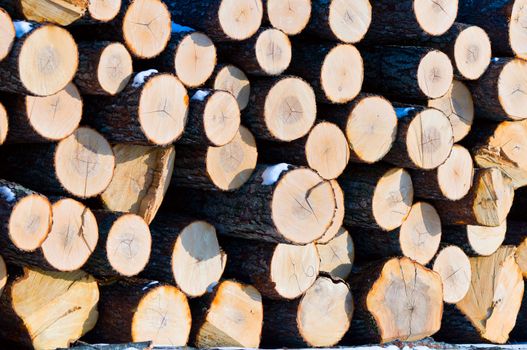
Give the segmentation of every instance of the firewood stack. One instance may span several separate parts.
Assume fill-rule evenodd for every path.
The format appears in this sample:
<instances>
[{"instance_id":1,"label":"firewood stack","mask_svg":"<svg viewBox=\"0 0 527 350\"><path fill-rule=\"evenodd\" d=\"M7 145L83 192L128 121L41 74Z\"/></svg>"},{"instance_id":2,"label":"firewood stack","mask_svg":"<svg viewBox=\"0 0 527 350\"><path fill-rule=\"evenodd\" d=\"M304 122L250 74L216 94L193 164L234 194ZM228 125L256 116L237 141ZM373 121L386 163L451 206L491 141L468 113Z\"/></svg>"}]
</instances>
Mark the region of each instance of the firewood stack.
<instances>
[{"instance_id":1,"label":"firewood stack","mask_svg":"<svg viewBox=\"0 0 527 350\"><path fill-rule=\"evenodd\" d=\"M419 340L430 336L445 342L490 342L527 341L527 309L523 277L527 275L527 191L527 106L527 0L17 0L0 0L0 290L0 342L12 348L55 349L81 340L92 343L152 342L159 345L207 347L320 347Z\"/></svg>"}]
</instances>

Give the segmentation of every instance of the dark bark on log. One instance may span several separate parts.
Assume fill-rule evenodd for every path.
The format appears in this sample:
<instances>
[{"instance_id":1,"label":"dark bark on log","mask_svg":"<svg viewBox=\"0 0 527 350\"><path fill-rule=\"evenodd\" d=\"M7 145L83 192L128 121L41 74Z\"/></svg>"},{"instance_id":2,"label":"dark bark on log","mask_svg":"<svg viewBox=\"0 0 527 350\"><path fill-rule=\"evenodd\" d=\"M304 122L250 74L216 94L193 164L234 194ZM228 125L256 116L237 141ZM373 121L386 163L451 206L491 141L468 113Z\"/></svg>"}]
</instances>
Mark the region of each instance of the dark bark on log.
<instances>
[{"instance_id":1,"label":"dark bark on log","mask_svg":"<svg viewBox=\"0 0 527 350\"><path fill-rule=\"evenodd\" d=\"M431 170L423 170L411 169L410 173L414 187L414 193L415 197L428 199L443 200L448 200L444 195L440 187L438 173L437 169Z\"/></svg>"},{"instance_id":2,"label":"dark bark on log","mask_svg":"<svg viewBox=\"0 0 527 350\"><path fill-rule=\"evenodd\" d=\"M445 303L443 313L443 320L439 332L434 335L434 339L441 341L468 343L476 344L489 342L481 337L477 329L473 326L468 318L464 316L458 308L454 305Z\"/></svg>"},{"instance_id":3,"label":"dark bark on log","mask_svg":"<svg viewBox=\"0 0 527 350\"><path fill-rule=\"evenodd\" d=\"M297 321L299 304L300 305L300 298L295 300L284 302L278 301L266 300L264 306L264 324L262 338L262 342L264 346L269 348L274 347L290 347L294 348L311 347L303 338L298 329L299 326Z\"/></svg>"},{"instance_id":4,"label":"dark bark on log","mask_svg":"<svg viewBox=\"0 0 527 350\"><path fill-rule=\"evenodd\" d=\"M20 5L20 0L0 0L0 7L7 11L13 20L14 19L22 19L24 18Z\"/></svg>"},{"instance_id":5,"label":"dark bark on log","mask_svg":"<svg viewBox=\"0 0 527 350\"><path fill-rule=\"evenodd\" d=\"M98 78L98 68L100 63L101 55L108 45L112 44L112 42L106 41L97 41L95 42L84 42L78 43L79 55L79 66L74 81L76 85L83 94L94 95L113 95L104 89L100 84Z\"/></svg>"},{"instance_id":6,"label":"dark bark on log","mask_svg":"<svg viewBox=\"0 0 527 350\"><path fill-rule=\"evenodd\" d=\"M527 222L523 220L507 220L507 230L503 244L506 245L512 245L517 246L521 244L527 237ZM524 209L525 211L525 206Z\"/></svg>"},{"instance_id":7,"label":"dark bark on log","mask_svg":"<svg viewBox=\"0 0 527 350\"><path fill-rule=\"evenodd\" d=\"M187 188L211 191L219 191L219 189L213 182L207 170L207 153L208 147L197 146L177 146L177 155L175 158L174 169L172 177L172 184L179 188Z\"/></svg>"},{"instance_id":8,"label":"dark bark on log","mask_svg":"<svg viewBox=\"0 0 527 350\"><path fill-rule=\"evenodd\" d=\"M350 230L355 246L356 257L362 261L372 261L392 257L402 256L403 254L399 238L400 233L400 229L396 229L388 232L375 229L358 228Z\"/></svg>"},{"instance_id":9,"label":"dark bark on log","mask_svg":"<svg viewBox=\"0 0 527 350\"><path fill-rule=\"evenodd\" d=\"M30 123L30 117L27 112L26 97L27 96L15 94L6 94L2 99L8 115L9 121L9 129L6 141L6 143L47 143L52 141L42 136L33 129Z\"/></svg>"},{"instance_id":10,"label":"dark bark on log","mask_svg":"<svg viewBox=\"0 0 527 350\"><path fill-rule=\"evenodd\" d=\"M442 243L457 246L463 250L468 256L477 256L481 254L478 252L472 247L468 237L468 232L467 225L459 225L455 226L442 226Z\"/></svg>"},{"instance_id":11,"label":"dark bark on log","mask_svg":"<svg viewBox=\"0 0 527 350\"><path fill-rule=\"evenodd\" d=\"M261 140L258 144L259 149L266 150L260 153L258 161L267 164L273 164L286 163L301 166L308 166L306 147L306 143L309 135L307 135L302 138L291 142L283 143Z\"/></svg>"},{"instance_id":12,"label":"dark bark on log","mask_svg":"<svg viewBox=\"0 0 527 350\"><path fill-rule=\"evenodd\" d=\"M340 41L338 37L334 34L330 26L329 19L329 5L330 1L326 0L313 0L311 3L312 7L311 12L311 16L308 24L304 31L310 35L314 35L322 39L334 41Z\"/></svg>"}]
</instances>

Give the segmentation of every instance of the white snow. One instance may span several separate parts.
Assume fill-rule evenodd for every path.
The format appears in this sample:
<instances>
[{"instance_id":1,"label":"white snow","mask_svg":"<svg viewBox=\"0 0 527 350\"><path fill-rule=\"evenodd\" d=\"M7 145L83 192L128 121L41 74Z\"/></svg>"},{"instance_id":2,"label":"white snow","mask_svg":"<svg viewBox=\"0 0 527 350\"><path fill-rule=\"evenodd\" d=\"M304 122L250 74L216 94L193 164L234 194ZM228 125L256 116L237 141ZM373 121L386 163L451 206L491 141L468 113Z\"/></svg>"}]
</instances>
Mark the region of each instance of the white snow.
<instances>
[{"instance_id":1,"label":"white snow","mask_svg":"<svg viewBox=\"0 0 527 350\"><path fill-rule=\"evenodd\" d=\"M492 59L493 64L494 63L499 62L500 58L499 57L495 57L493 58Z\"/></svg>"},{"instance_id":2,"label":"white snow","mask_svg":"<svg viewBox=\"0 0 527 350\"><path fill-rule=\"evenodd\" d=\"M151 282L150 282L145 286L141 289L144 291L145 291L158 284L161 284L157 281L153 281Z\"/></svg>"},{"instance_id":3,"label":"white snow","mask_svg":"<svg viewBox=\"0 0 527 350\"><path fill-rule=\"evenodd\" d=\"M273 185L277 181L280 176L282 172L288 170L290 165L286 163L281 163L276 165L268 167L263 173L262 176L262 185Z\"/></svg>"},{"instance_id":4,"label":"white snow","mask_svg":"<svg viewBox=\"0 0 527 350\"><path fill-rule=\"evenodd\" d=\"M195 31L194 29L189 27L185 26L172 22L171 23L171 32L174 33L180 33L191 32Z\"/></svg>"},{"instance_id":5,"label":"white snow","mask_svg":"<svg viewBox=\"0 0 527 350\"><path fill-rule=\"evenodd\" d=\"M0 195L8 202L13 202L15 199L15 195L10 188L6 187L0 187Z\"/></svg>"},{"instance_id":6,"label":"white snow","mask_svg":"<svg viewBox=\"0 0 527 350\"><path fill-rule=\"evenodd\" d=\"M209 293L212 293L214 289L218 284L218 282L214 281L216 282L212 282L207 288L207 292Z\"/></svg>"},{"instance_id":7,"label":"white snow","mask_svg":"<svg viewBox=\"0 0 527 350\"><path fill-rule=\"evenodd\" d=\"M395 108L397 118L399 119L408 116L409 113L415 109L414 107L407 107L403 108Z\"/></svg>"},{"instance_id":8,"label":"white snow","mask_svg":"<svg viewBox=\"0 0 527 350\"><path fill-rule=\"evenodd\" d=\"M159 72L155 69L148 69L150 70L143 71L136 74L133 81L132 86L134 87L138 87L142 86L145 82L145 79L150 76Z\"/></svg>"},{"instance_id":9,"label":"white snow","mask_svg":"<svg viewBox=\"0 0 527 350\"><path fill-rule=\"evenodd\" d=\"M197 90L193 96L192 96L191 100L203 101L210 93L210 91L208 90Z\"/></svg>"},{"instance_id":10,"label":"white snow","mask_svg":"<svg viewBox=\"0 0 527 350\"><path fill-rule=\"evenodd\" d=\"M25 21L21 21L17 20L18 21L13 21L17 38L20 38L33 29L33 24L29 22Z\"/></svg>"}]
</instances>

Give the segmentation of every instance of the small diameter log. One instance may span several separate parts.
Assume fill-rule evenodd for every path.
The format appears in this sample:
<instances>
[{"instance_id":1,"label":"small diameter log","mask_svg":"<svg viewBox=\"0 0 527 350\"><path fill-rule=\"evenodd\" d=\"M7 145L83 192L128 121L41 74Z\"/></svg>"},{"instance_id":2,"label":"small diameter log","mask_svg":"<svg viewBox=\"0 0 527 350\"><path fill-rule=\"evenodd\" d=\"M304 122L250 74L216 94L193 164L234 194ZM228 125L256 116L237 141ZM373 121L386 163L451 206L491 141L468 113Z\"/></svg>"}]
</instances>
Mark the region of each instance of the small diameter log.
<instances>
[{"instance_id":1,"label":"small diameter log","mask_svg":"<svg viewBox=\"0 0 527 350\"><path fill-rule=\"evenodd\" d=\"M89 0L88 9L87 13L91 19L100 22L108 22L114 19L118 15L122 5L123 0Z\"/></svg>"},{"instance_id":2,"label":"small diameter log","mask_svg":"<svg viewBox=\"0 0 527 350\"><path fill-rule=\"evenodd\" d=\"M128 83L133 73L132 58L129 52L123 44L116 42L99 41L97 42L83 42L79 43L79 67L75 79L75 83L79 88L83 94L98 95L115 95L122 91Z\"/></svg>"},{"instance_id":3,"label":"small diameter log","mask_svg":"<svg viewBox=\"0 0 527 350\"><path fill-rule=\"evenodd\" d=\"M446 94L452 83L454 75L451 61L445 53L431 48L404 46L385 46L362 51L365 67L365 76L364 85L367 90L375 91L394 98L405 99L426 100L430 98L439 98Z\"/></svg>"},{"instance_id":4,"label":"small diameter log","mask_svg":"<svg viewBox=\"0 0 527 350\"><path fill-rule=\"evenodd\" d=\"M0 7L0 61L7 57L13 46L15 39L16 34L12 19L8 12L4 9Z\"/></svg>"},{"instance_id":5,"label":"small diameter log","mask_svg":"<svg viewBox=\"0 0 527 350\"><path fill-rule=\"evenodd\" d=\"M507 228L507 221L505 221L497 227L475 226L471 225L455 226L447 226L443 228L443 242L446 243L458 246L469 256L488 256L494 253L502 244L506 236Z\"/></svg>"},{"instance_id":6,"label":"small diameter log","mask_svg":"<svg viewBox=\"0 0 527 350\"><path fill-rule=\"evenodd\" d=\"M83 109L83 103L82 98L78 90L74 84L70 83L64 89L53 95L43 97L33 96L10 95L5 101L9 116L9 133L7 143L38 143L55 141L59 141L69 136L78 128L82 117Z\"/></svg>"},{"instance_id":7,"label":"small diameter log","mask_svg":"<svg viewBox=\"0 0 527 350\"><path fill-rule=\"evenodd\" d=\"M249 282L265 297L273 299L295 299L301 296L315 281L319 273L320 259L314 243L303 246L257 242L246 240L221 238L221 245L230 259L225 272L226 276Z\"/></svg>"},{"instance_id":8,"label":"small diameter log","mask_svg":"<svg viewBox=\"0 0 527 350\"><path fill-rule=\"evenodd\" d=\"M175 2L167 2L172 18L175 22L190 26L204 32L208 35L215 41L233 41L246 40L255 34L260 27L263 16L263 6L261 0L224 0L202 1L182 0Z\"/></svg>"},{"instance_id":9,"label":"small diameter log","mask_svg":"<svg viewBox=\"0 0 527 350\"><path fill-rule=\"evenodd\" d=\"M384 166L377 165L369 167L358 167L347 172L338 181L345 194L345 207L346 211L344 222L347 226L359 226L369 228L381 229L385 231L390 231L400 227L409 213L413 202L414 192L411 178L408 172L401 168L391 168Z\"/></svg>"},{"instance_id":10,"label":"small diameter log","mask_svg":"<svg viewBox=\"0 0 527 350\"><path fill-rule=\"evenodd\" d=\"M316 246L320 259L320 271L326 273L335 278L347 279L351 272L355 258L355 247L352 237L345 228L342 227L336 236L327 243L316 242Z\"/></svg>"},{"instance_id":11,"label":"small diameter log","mask_svg":"<svg viewBox=\"0 0 527 350\"><path fill-rule=\"evenodd\" d=\"M350 327L353 314L353 296L348 286L343 280L333 280L328 277L319 277L316 281L299 300L287 302L281 301L265 301L264 323L262 341L266 347L330 347L336 345L343 337Z\"/></svg>"},{"instance_id":12,"label":"small diameter log","mask_svg":"<svg viewBox=\"0 0 527 350\"><path fill-rule=\"evenodd\" d=\"M0 90L30 95L45 96L54 94L65 88L67 84L71 82L75 75L78 65L78 52L76 43L68 31L55 25L39 25L35 23L28 23L30 30L16 40L10 53L0 64L0 78L2 82Z\"/></svg>"},{"instance_id":13,"label":"small diameter log","mask_svg":"<svg viewBox=\"0 0 527 350\"><path fill-rule=\"evenodd\" d=\"M244 110L247 106L249 102L250 90L250 81L244 72L234 65L217 65L210 84L213 89L226 91L232 94L237 100L240 110Z\"/></svg>"},{"instance_id":14,"label":"small diameter log","mask_svg":"<svg viewBox=\"0 0 527 350\"><path fill-rule=\"evenodd\" d=\"M249 126L257 138L272 141L283 141L287 142L295 140L307 135L315 123L317 107L314 89L307 83L299 78L291 76L284 76L276 78L270 78L255 80L251 85L251 95L248 107L244 111L243 120L245 124Z\"/></svg>"},{"instance_id":15,"label":"small diameter log","mask_svg":"<svg viewBox=\"0 0 527 350\"><path fill-rule=\"evenodd\" d=\"M97 283L91 276L80 270L69 272L46 272L41 270L25 268L23 276L16 278L12 277L8 282L0 299L0 309L2 314L0 336L3 340L17 344L15 348L42 349L54 349L58 347L67 347L93 328L98 319L97 305L99 298L99 291Z\"/></svg>"},{"instance_id":16,"label":"small diameter log","mask_svg":"<svg viewBox=\"0 0 527 350\"><path fill-rule=\"evenodd\" d=\"M281 0L267 0L263 2L265 3L267 19L273 27L278 29L290 36L296 35L302 32L308 24L311 15L312 7L311 0L298 0L290 1L287 3Z\"/></svg>"},{"instance_id":17,"label":"small diameter log","mask_svg":"<svg viewBox=\"0 0 527 350\"><path fill-rule=\"evenodd\" d=\"M447 160L435 170L427 171L412 170L411 174L416 197L442 200L446 199L454 201L459 200L466 196L471 189L474 177L474 170L473 161L470 152L462 146L458 145L454 145L451 153Z\"/></svg>"},{"instance_id":18,"label":"small diameter log","mask_svg":"<svg viewBox=\"0 0 527 350\"><path fill-rule=\"evenodd\" d=\"M514 259L515 248L510 246L504 246L491 256L487 257L474 257L469 259L472 271L469 291L463 299L454 306L446 306L441 332L437 334L437 339L448 339L449 341L479 343L483 341L494 343L503 344L508 341L509 335L515 324L524 293L524 283L520 269Z\"/></svg>"},{"instance_id":19,"label":"small diameter log","mask_svg":"<svg viewBox=\"0 0 527 350\"><path fill-rule=\"evenodd\" d=\"M345 210L344 193L342 189L337 180L330 180L330 184L333 190L335 198L335 202L336 206L335 208L333 220L331 224L324 234L320 238L316 240L316 243L320 243L323 244L327 243L335 237L339 232L344 222Z\"/></svg>"},{"instance_id":20,"label":"small diameter log","mask_svg":"<svg viewBox=\"0 0 527 350\"><path fill-rule=\"evenodd\" d=\"M1 145L6 141L9 130L9 117L6 110L4 106L0 102L0 145Z\"/></svg>"},{"instance_id":21,"label":"small diameter log","mask_svg":"<svg viewBox=\"0 0 527 350\"><path fill-rule=\"evenodd\" d=\"M356 308L351 328L347 340L352 343L387 343L395 340L408 341L416 341L432 335L440 329L443 310L443 290L440 276L436 273L415 262L408 258L394 258L367 266L351 277L350 284L356 301Z\"/></svg>"},{"instance_id":22,"label":"small diameter log","mask_svg":"<svg viewBox=\"0 0 527 350\"><path fill-rule=\"evenodd\" d=\"M172 177L175 185L181 187L209 190L233 191L239 188L247 182L251 176L257 164L258 153L255 139L252 135L249 130L241 125L233 140L225 145L220 147L199 147L194 146L178 147L178 155L175 162L175 170Z\"/></svg>"},{"instance_id":23,"label":"small diameter log","mask_svg":"<svg viewBox=\"0 0 527 350\"><path fill-rule=\"evenodd\" d=\"M179 346L186 346L188 339L192 320L191 313L187 298L180 290L173 286L160 284L154 281L134 279L120 281L101 287L99 306L99 319L93 331L88 334L88 338L95 342L122 343L131 342L152 341L154 345Z\"/></svg>"},{"instance_id":24,"label":"small diameter log","mask_svg":"<svg viewBox=\"0 0 527 350\"><path fill-rule=\"evenodd\" d=\"M445 303L454 304L460 301L465 297L469 290L470 286L472 270L469 258L459 247L450 245L444 248L437 254L433 266L433 270L439 274L441 278L443 286L443 299Z\"/></svg>"},{"instance_id":25,"label":"small diameter log","mask_svg":"<svg viewBox=\"0 0 527 350\"><path fill-rule=\"evenodd\" d=\"M514 195L514 190L511 179L505 175L497 168L491 168L487 169L477 169L475 173L473 186L467 195L459 201L445 201L443 200L435 201L434 204L440 215L444 223L448 225L477 225L493 227L498 226L504 222L512 206Z\"/></svg>"},{"instance_id":26,"label":"small diameter log","mask_svg":"<svg viewBox=\"0 0 527 350\"><path fill-rule=\"evenodd\" d=\"M112 211L134 213L144 218L149 225L156 215L168 189L174 168L175 152L174 146L158 147L123 144L113 145L116 166L111 182L101 196L102 203L105 208Z\"/></svg>"},{"instance_id":27,"label":"small diameter log","mask_svg":"<svg viewBox=\"0 0 527 350\"><path fill-rule=\"evenodd\" d=\"M355 46L350 44L318 43L307 43L299 41L294 41L294 47L295 53L293 57L289 71L307 80L314 88L319 102L326 103L345 103L351 101L360 93L364 77L364 64L360 53Z\"/></svg>"}]
</instances>

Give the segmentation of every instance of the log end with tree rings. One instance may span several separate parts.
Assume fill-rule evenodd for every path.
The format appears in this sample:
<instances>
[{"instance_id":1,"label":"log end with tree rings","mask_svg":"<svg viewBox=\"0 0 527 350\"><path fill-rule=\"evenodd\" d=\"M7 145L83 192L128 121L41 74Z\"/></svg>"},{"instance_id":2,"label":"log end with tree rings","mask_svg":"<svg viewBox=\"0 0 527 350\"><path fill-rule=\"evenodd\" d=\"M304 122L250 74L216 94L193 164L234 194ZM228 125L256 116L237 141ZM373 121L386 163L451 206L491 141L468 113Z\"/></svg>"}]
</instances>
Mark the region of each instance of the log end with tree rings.
<instances>
[{"instance_id":1,"label":"log end with tree rings","mask_svg":"<svg viewBox=\"0 0 527 350\"><path fill-rule=\"evenodd\" d=\"M335 201L336 205L333 220L331 224L322 237L317 240L317 243L323 244L327 243L335 237L339 232L343 224L345 212L344 192L336 179L330 181L335 197Z\"/></svg>"},{"instance_id":2,"label":"log end with tree rings","mask_svg":"<svg viewBox=\"0 0 527 350\"><path fill-rule=\"evenodd\" d=\"M0 146L4 143L6 139L8 134L9 124L7 112L4 106L0 102Z\"/></svg>"},{"instance_id":3,"label":"log end with tree rings","mask_svg":"<svg viewBox=\"0 0 527 350\"><path fill-rule=\"evenodd\" d=\"M308 134L315 122L317 109L315 96L313 88L307 83L300 78L292 77L287 77L278 81L270 90L265 100L264 113L265 122L268 130L271 135L278 140L287 142L298 139Z\"/></svg>"},{"instance_id":4,"label":"log end with tree rings","mask_svg":"<svg viewBox=\"0 0 527 350\"><path fill-rule=\"evenodd\" d=\"M453 24L457 16L458 10L458 0L440 0L436 1L422 0L414 0L413 3L414 13L418 23L425 33L434 36L439 36L447 32Z\"/></svg>"},{"instance_id":5,"label":"log end with tree rings","mask_svg":"<svg viewBox=\"0 0 527 350\"><path fill-rule=\"evenodd\" d=\"M54 94L65 88L67 84L71 82L76 73L78 65L78 50L75 41L70 33L66 30L60 27L53 25L44 25L35 29L29 33L22 46L18 59L18 67L21 84L31 93L38 96L46 96Z\"/></svg>"},{"instance_id":6,"label":"log end with tree rings","mask_svg":"<svg viewBox=\"0 0 527 350\"><path fill-rule=\"evenodd\" d=\"M132 342L151 341L156 345L183 346L187 345L191 327L191 313L187 298L178 288L168 285L162 285L150 290L140 301L133 315L131 327Z\"/></svg>"},{"instance_id":7,"label":"log end with tree rings","mask_svg":"<svg viewBox=\"0 0 527 350\"><path fill-rule=\"evenodd\" d=\"M448 246L440 251L437 256L433 265L433 270L441 276L443 287L443 298L446 303L454 304L462 300L469 290L470 286L472 270L468 256L457 246Z\"/></svg>"},{"instance_id":8,"label":"log end with tree rings","mask_svg":"<svg viewBox=\"0 0 527 350\"><path fill-rule=\"evenodd\" d=\"M176 47L176 51L174 55L174 61L175 73L182 83L189 87L197 87L202 85L209 79L213 72L217 61L216 47L210 38L205 34L198 32L193 32L186 35Z\"/></svg>"},{"instance_id":9,"label":"log end with tree rings","mask_svg":"<svg viewBox=\"0 0 527 350\"><path fill-rule=\"evenodd\" d=\"M374 163L380 160L389 152L396 137L397 131L397 116L395 110L390 102L381 96L368 96L360 100L351 112L351 116L347 122L345 131L352 150L357 158L366 163Z\"/></svg>"},{"instance_id":10,"label":"log end with tree rings","mask_svg":"<svg viewBox=\"0 0 527 350\"><path fill-rule=\"evenodd\" d=\"M406 146L409 157L414 165L418 168L428 170L435 169L446 161L452 151L453 145L453 131L451 123L444 113L435 109L425 109L416 116L410 123L406 136Z\"/></svg>"},{"instance_id":11,"label":"log end with tree rings","mask_svg":"<svg viewBox=\"0 0 527 350\"><path fill-rule=\"evenodd\" d=\"M118 14L121 8L122 4L122 0L90 0L88 7L88 12L92 18L98 21L103 22L108 22L115 18Z\"/></svg>"},{"instance_id":12,"label":"log end with tree rings","mask_svg":"<svg viewBox=\"0 0 527 350\"><path fill-rule=\"evenodd\" d=\"M69 192L78 197L87 198L98 195L104 191L109 185L114 173L115 159L111 146L104 137L92 129L85 127L79 128L71 135L59 142L56 148L54 160L54 165L57 178L61 185Z\"/></svg>"},{"instance_id":13,"label":"log end with tree rings","mask_svg":"<svg viewBox=\"0 0 527 350\"><path fill-rule=\"evenodd\" d=\"M466 196L472 187L474 174L474 169L472 157L469 151L461 145L454 145L451 153L447 160L437 168L437 174L438 184L442 194L449 200L459 200Z\"/></svg>"},{"instance_id":14,"label":"log end with tree rings","mask_svg":"<svg viewBox=\"0 0 527 350\"><path fill-rule=\"evenodd\" d=\"M509 27L509 44L513 51L516 56L523 59L527 59L527 35L524 24L527 19L527 13L525 10L525 6L527 5L527 1L523 0L514 0L512 8L512 12L510 16Z\"/></svg>"},{"instance_id":15,"label":"log end with tree rings","mask_svg":"<svg viewBox=\"0 0 527 350\"><path fill-rule=\"evenodd\" d=\"M45 0L24 0L19 1L23 15L28 20L39 22L44 22L55 23L64 26L71 24L85 15L89 5L90 0L74 0L67 1Z\"/></svg>"},{"instance_id":16,"label":"log end with tree rings","mask_svg":"<svg viewBox=\"0 0 527 350\"><path fill-rule=\"evenodd\" d=\"M327 243L321 243L317 241L316 247L320 258L320 271L330 274L331 276L345 280L349 277L352 269L355 257L355 250L353 241L351 236L345 228L341 227L337 235Z\"/></svg>"},{"instance_id":17,"label":"log end with tree rings","mask_svg":"<svg viewBox=\"0 0 527 350\"><path fill-rule=\"evenodd\" d=\"M472 80L478 79L482 76L489 66L492 54L491 49L491 43L488 35L483 29L477 26L470 26L459 34L455 42L454 51L455 64L457 69L465 79Z\"/></svg>"},{"instance_id":18,"label":"log end with tree rings","mask_svg":"<svg viewBox=\"0 0 527 350\"><path fill-rule=\"evenodd\" d=\"M452 63L449 57L443 52L435 50L431 50L420 61L417 72L417 77L418 85L422 93L429 98L438 98L444 96L448 91L453 81L454 75Z\"/></svg>"},{"instance_id":19,"label":"log end with tree rings","mask_svg":"<svg viewBox=\"0 0 527 350\"><path fill-rule=\"evenodd\" d=\"M132 54L137 57L145 59L152 58L160 54L164 50L167 45L171 35L171 16L165 4L160 0L134 0L129 6L124 17L122 25L122 30L125 43Z\"/></svg>"},{"instance_id":20,"label":"log end with tree rings","mask_svg":"<svg viewBox=\"0 0 527 350\"><path fill-rule=\"evenodd\" d=\"M292 0L288 1L278 0L267 0L267 14L270 22L273 27L278 29L291 36L301 33L308 24L311 14L311 0Z\"/></svg>"},{"instance_id":21,"label":"log end with tree rings","mask_svg":"<svg viewBox=\"0 0 527 350\"><path fill-rule=\"evenodd\" d=\"M474 102L470 91L465 84L455 79L448 92L443 96L436 99L432 99L428 101L428 106L434 108L441 110L449 119L453 128L454 138L454 142L458 142L468 135L472 126L474 118Z\"/></svg>"},{"instance_id":22,"label":"log end with tree rings","mask_svg":"<svg viewBox=\"0 0 527 350\"><path fill-rule=\"evenodd\" d=\"M511 119L516 120L527 119L527 62L521 59L512 59L511 61L505 64L499 76L498 83L498 93L499 101L504 111Z\"/></svg>"},{"instance_id":23,"label":"log end with tree rings","mask_svg":"<svg viewBox=\"0 0 527 350\"><path fill-rule=\"evenodd\" d=\"M478 181L474 184L476 191L472 209L476 218L481 225L486 226L498 226L505 221L513 203L514 195L514 190L511 179L496 168L490 168L481 175Z\"/></svg>"},{"instance_id":24,"label":"log end with tree rings","mask_svg":"<svg viewBox=\"0 0 527 350\"><path fill-rule=\"evenodd\" d=\"M128 83L133 73L132 57L124 45L116 42L109 45L102 51L97 69L97 79L102 89L110 95L116 95L124 89Z\"/></svg>"},{"instance_id":25,"label":"log end with tree rings","mask_svg":"<svg viewBox=\"0 0 527 350\"><path fill-rule=\"evenodd\" d=\"M0 295L1 295L6 284L7 283L8 275L7 267L3 258L0 255Z\"/></svg>"},{"instance_id":26,"label":"log end with tree rings","mask_svg":"<svg viewBox=\"0 0 527 350\"><path fill-rule=\"evenodd\" d=\"M258 153L255 139L247 128L240 126L239 130L232 141L221 147L209 147L207 152L206 161L206 166L208 175L215 186L224 191L230 191L238 189L249 180L257 164Z\"/></svg>"},{"instance_id":27,"label":"log end with tree rings","mask_svg":"<svg viewBox=\"0 0 527 350\"><path fill-rule=\"evenodd\" d=\"M147 264L150 256L152 239L151 238L150 230L144 219L137 215L133 214L124 214L115 221L109 231L106 243L106 255L111 267L121 275L130 277L139 274Z\"/></svg>"},{"instance_id":28,"label":"log end with tree rings","mask_svg":"<svg viewBox=\"0 0 527 350\"><path fill-rule=\"evenodd\" d=\"M505 221L498 226L494 227L479 226L473 225L468 225L466 229L468 241L471 249L479 255L484 256L488 256L494 253L502 244L504 242L507 230L507 222Z\"/></svg>"},{"instance_id":29,"label":"log end with tree rings","mask_svg":"<svg viewBox=\"0 0 527 350\"><path fill-rule=\"evenodd\" d=\"M246 108L249 102L250 92L250 81L244 72L238 68L232 65L226 65L218 72L214 80L213 88L216 90L222 90L231 93L237 100L240 110L242 110Z\"/></svg>"},{"instance_id":30,"label":"log end with tree rings","mask_svg":"<svg viewBox=\"0 0 527 350\"><path fill-rule=\"evenodd\" d=\"M96 219L91 210L80 202L67 198L58 201L52 205L52 213L53 221L51 230L41 246L44 257L51 266L60 271L72 271L81 268L91 255L95 248L98 240L98 228Z\"/></svg>"},{"instance_id":31,"label":"log end with tree rings","mask_svg":"<svg viewBox=\"0 0 527 350\"><path fill-rule=\"evenodd\" d=\"M320 80L326 98L333 103L345 103L351 101L360 93L364 77L364 73L363 60L359 51L355 46L348 44L339 44L329 51L322 64Z\"/></svg>"},{"instance_id":32,"label":"log end with tree rings","mask_svg":"<svg viewBox=\"0 0 527 350\"><path fill-rule=\"evenodd\" d=\"M332 0L329 6L329 25L336 38L345 43L355 43L360 41L366 34L372 20L372 8L369 0L361 0L357 1L351 0Z\"/></svg>"},{"instance_id":33,"label":"log end with tree rings","mask_svg":"<svg viewBox=\"0 0 527 350\"><path fill-rule=\"evenodd\" d=\"M159 74L148 80L143 87L139 102L139 122L146 138L155 145L167 145L175 141L183 134L187 119L189 104L189 100L186 89L176 76L171 74L166 73L164 74Z\"/></svg>"},{"instance_id":34,"label":"log end with tree rings","mask_svg":"<svg viewBox=\"0 0 527 350\"><path fill-rule=\"evenodd\" d=\"M348 163L350 155L349 145L345 135L337 125L327 122L321 122L314 127L308 135L305 147L306 156L309 167L318 172L321 177L328 180L335 179L343 173Z\"/></svg>"},{"instance_id":35,"label":"log end with tree rings","mask_svg":"<svg viewBox=\"0 0 527 350\"><path fill-rule=\"evenodd\" d=\"M527 239L524 239L517 247L515 256L516 260L516 261L522 272L524 278L526 278L527 274ZM0 284L1 286L1 281Z\"/></svg>"},{"instance_id":36,"label":"log end with tree rings","mask_svg":"<svg viewBox=\"0 0 527 350\"><path fill-rule=\"evenodd\" d=\"M255 46L255 51L256 59L262 71L269 75L279 75L285 71L290 65L292 54L292 47L288 36L278 29L271 28L266 30L265 30L258 35Z\"/></svg>"},{"instance_id":37,"label":"log end with tree rings","mask_svg":"<svg viewBox=\"0 0 527 350\"><path fill-rule=\"evenodd\" d=\"M239 130L241 117L240 116L240 111L235 97L226 91L214 91L207 101L203 114L203 126L206 138L215 146L223 146L231 142Z\"/></svg>"},{"instance_id":38,"label":"log end with tree rings","mask_svg":"<svg viewBox=\"0 0 527 350\"><path fill-rule=\"evenodd\" d=\"M226 37L237 41L247 39L254 35L260 27L263 17L263 6L261 0L222 0L218 12L218 16L221 28Z\"/></svg>"},{"instance_id":39,"label":"log end with tree rings","mask_svg":"<svg viewBox=\"0 0 527 350\"><path fill-rule=\"evenodd\" d=\"M8 12L0 7L0 61L4 59L9 53L15 40L15 28L12 20Z\"/></svg>"},{"instance_id":40,"label":"log end with tree rings","mask_svg":"<svg viewBox=\"0 0 527 350\"><path fill-rule=\"evenodd\" d=\"M384 174L378 182L373 195L372 202L372 209L373 215L378 226L385 231L391 231L401 226L411 210L413 201L413 187L411 178L408 172L401 168L393 168Z\"/></svg>"}]
</instances>

